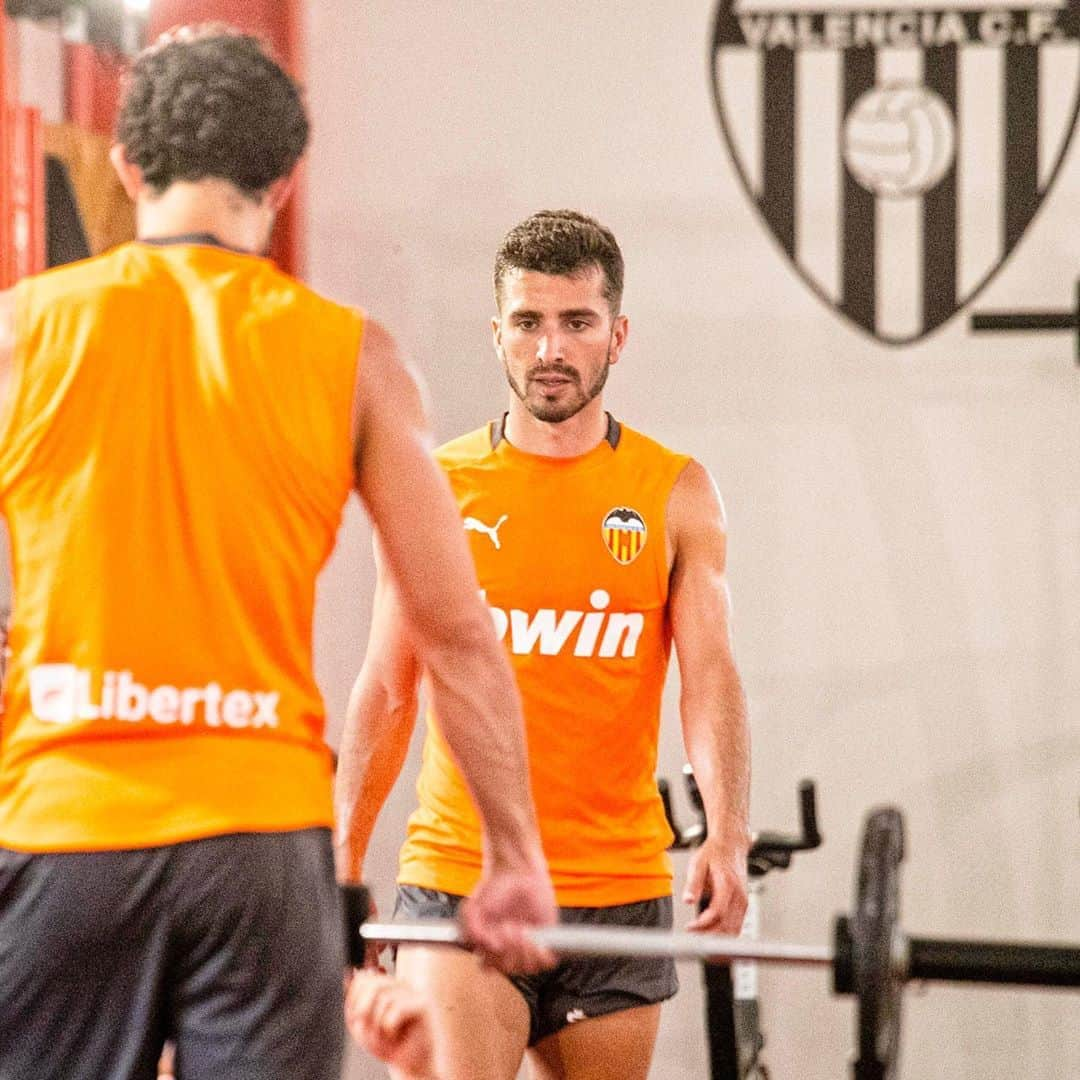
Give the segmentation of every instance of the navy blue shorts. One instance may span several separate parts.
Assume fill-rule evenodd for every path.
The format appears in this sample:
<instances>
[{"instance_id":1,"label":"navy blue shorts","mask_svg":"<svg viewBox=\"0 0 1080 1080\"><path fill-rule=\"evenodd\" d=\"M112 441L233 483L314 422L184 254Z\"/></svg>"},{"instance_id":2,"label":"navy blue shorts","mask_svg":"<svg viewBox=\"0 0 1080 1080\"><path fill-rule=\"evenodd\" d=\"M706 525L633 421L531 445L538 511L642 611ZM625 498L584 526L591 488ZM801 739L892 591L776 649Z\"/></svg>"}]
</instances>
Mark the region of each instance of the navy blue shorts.
<instances>
[{"instance_id":1,"label":"navy blue shorts","mask_svg":"<svg viewBox=\"0 0 1080 1080\"><path fill-rule=\"evenodd\" d=\"M187 1080L339 1080L343 1051L344 927L328 829L230 835L141 850L31 855L0 848L0 1080L153 1080L164 1040L175 1040L177 1075Z\"/></svg>"},{"instance_id":2,"label":"navy blue shorts","mask_svg":"<svg viewBox=\"0 0 1080 1080\"><path fill-rule=\"evenodd\" d=\"M559 962L553 969L532 976L510 976L511 981L524 998L530 1013L530 1047L574 1022L666 1000L674 996L679 987L674 962L671 958L606 957L574 957ZM671 896L634 903L603 907L560 907L560 922L566 924L671 929L673 920ZM394 917L405 919L454 918L462 896L413 886L398 886Z\"/></svg>"}]
</instances>

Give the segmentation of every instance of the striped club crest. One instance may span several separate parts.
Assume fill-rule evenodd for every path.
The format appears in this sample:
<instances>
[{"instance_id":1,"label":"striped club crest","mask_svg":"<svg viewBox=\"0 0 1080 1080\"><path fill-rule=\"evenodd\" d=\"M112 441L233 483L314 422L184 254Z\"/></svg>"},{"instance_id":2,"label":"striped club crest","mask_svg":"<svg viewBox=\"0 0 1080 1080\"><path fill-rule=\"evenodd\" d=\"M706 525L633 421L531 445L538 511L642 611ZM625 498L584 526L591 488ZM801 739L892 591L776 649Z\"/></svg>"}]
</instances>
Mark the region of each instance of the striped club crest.
<instances>
[{"instance_id":1,"label":"striped club crest","mask_svg":"<svg viewBox=\"0 0 1080 1080\"><path fill-rule=\"evenodd\" d=\"M940 327L984 287L1016 247L1060 171L1080 108L1080 0L1056 0L1024 7L991 7L953 0L910 0L892 7L875 0L721 0L714 23L711 58L715 98L723 135L745 190L799 274L824 301L883 344L911 344Z\"/></svg>"},{"instance_id":2,"label":"striped club crest","mask_svg":"<svg viewBox=\"0 0 1080 1080\"><path fill-rule=\"evenodd\" d=\"M624 507L616 507L605 515L602 525L602 534L605 545L616 561L623 565L628 565L634 561L644 547L647 539L647 529L641 514L632 508Z\"/></svg>"}]
</instances>

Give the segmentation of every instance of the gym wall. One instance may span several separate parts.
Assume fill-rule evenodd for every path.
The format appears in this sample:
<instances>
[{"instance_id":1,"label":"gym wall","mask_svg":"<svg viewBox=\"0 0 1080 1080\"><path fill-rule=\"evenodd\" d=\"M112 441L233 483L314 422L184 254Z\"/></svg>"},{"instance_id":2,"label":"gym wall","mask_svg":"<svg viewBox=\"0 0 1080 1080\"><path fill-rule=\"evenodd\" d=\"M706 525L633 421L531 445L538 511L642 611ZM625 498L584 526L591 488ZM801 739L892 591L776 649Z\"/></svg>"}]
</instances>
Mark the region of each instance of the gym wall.
<instances>
[{"instance_id":1,"label":"gym wall","mask_svg":"<svg viewBox=\"0 0 1080 1080\"><path fill-rule=\"evenodd\" d=\"M317 127L309 167L308 278L337 297L364 305L396 333L427 379L440 439L480 425L504 408L506 388L490 346L491 260L503 232L534 209L569 206L592 212L616 231L627 259L628 347L608 386L615 415L707 464L727 500L736 651L748 692L753 734L753 823L762 828L794 824L796 781L816 777L825 845L767 887L763 934L824 942L832 914L850 907L857 829L869 805L895 801L906 811L909 839L903 920L912 932L1073 940L1080 938L1080 724L1080 380L1075 333L974 334L971 313L1038 308L1073 311L1080 268L1080 147L1065 148L1080 87L1077 44L1030 35L1027 48L1004 46L1000 25L974 16L924 25L897 6L885 30L899 44L848 59L826 44L783 49L794 30L780 21L746 23L747 33L775 46L723 45L718 79L727 137L714 100L712 2L377 3L330 0L307 6L308 84ZM1080 1075L1080 1033L1074 1000L1061 994L937 988L907 994L903 1080L1023 1076L1062 1080ZM783 970L762 976L763 1018L774 1077L831 1080L843 1075L853 1036L851 1004L831 997L825 975ZM372 587L369 533L354 508L321 587L318 668L336 726L363 653ZM698 972L682 967L683 992L666 1011L653 1076L687 1080L705 1075ZM370 873L385 911L416 770L416 747L371 848ZM672 673L660 768L674 778L683 762ZM956 45L926 59L915 34ZM913 140L899 169L891 158L898 129ZM355 1060L349 1078L382 1075Z\"/></svg>"}]
</instances>

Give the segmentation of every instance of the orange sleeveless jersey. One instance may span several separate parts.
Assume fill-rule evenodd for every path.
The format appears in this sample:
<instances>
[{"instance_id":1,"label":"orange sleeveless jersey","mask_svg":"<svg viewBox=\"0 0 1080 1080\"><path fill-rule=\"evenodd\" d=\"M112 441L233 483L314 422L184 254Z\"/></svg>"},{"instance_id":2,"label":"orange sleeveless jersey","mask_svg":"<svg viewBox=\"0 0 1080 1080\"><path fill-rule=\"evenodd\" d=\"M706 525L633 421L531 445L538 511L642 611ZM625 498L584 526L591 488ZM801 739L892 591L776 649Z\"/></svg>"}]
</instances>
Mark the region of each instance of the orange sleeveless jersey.
<instances>
[{"instance_id":1,"label":"orange sleeveless jersey","mask_svg":"<svg viewBox=\"0 0 1080 1080\"><path fill-rule=\"evenodd\" d=\"M665 520L669 492L689 459L609 420L609 438L581 458L561 459L526 454L503 440L497 423L449 443L437 453L457 498L481 584L497 631L508 650L524 702L532 782L544 847L559 903L565 906L605 906L666 896L671 892L671 866L665 850L671 839L655 780L661 697L670 650ZM478 818L434 716L430 715L418 790L420 805L410 819L399 872L399 882L466 895L475 886L481 863Z\"/></svg>"},{"instance_id":2,"label":"orange sleeveless jersey","mask_svg":"<svg viewBox=\"0 0 1080 1080\"><path fill-rule=\"evenodd\" d=\"M150 846L237 831L274 831L332 824L331 761L323 740L324 708L313 675L311 638L316 576L331 551L352 480L351 412L363 319L315 294L262 259L207 245L132 243L103 256L26 280L17 287L14 397L0 428L0 505L11 533L14 607L0 737L0 845L30 851L114 849Z\"/></svg>"}]
</instances>

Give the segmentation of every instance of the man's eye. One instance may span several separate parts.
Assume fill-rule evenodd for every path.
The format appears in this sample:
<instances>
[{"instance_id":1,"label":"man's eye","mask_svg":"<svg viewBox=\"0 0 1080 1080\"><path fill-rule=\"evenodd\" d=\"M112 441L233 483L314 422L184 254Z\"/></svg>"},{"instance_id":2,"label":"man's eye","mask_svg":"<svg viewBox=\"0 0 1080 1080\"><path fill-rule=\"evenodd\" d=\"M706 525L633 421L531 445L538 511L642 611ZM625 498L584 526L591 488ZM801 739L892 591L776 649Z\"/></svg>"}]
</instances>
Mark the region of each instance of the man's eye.
<instances>
[{"instance_id":1,"label":"man's eye","mask_svg":"<svg viewBox=\"0 0 1080 1080\"><path fill-rule=\"evenodd\" d=\"M518 329L527 331L534 329L536 324L533 320L519 320L516 325Z\"/></svg>"},{"instance_id":2,"label":"man's eye","mask_svg":"<svg viewBox=\"0 0 1080 1080\"><path fill-rule=\"evenodd\" d=\"M574 330L583 330L589 328L589 323L585 320L575 319L570 322L570 327Z\"/></svg>"}]
</instances>

